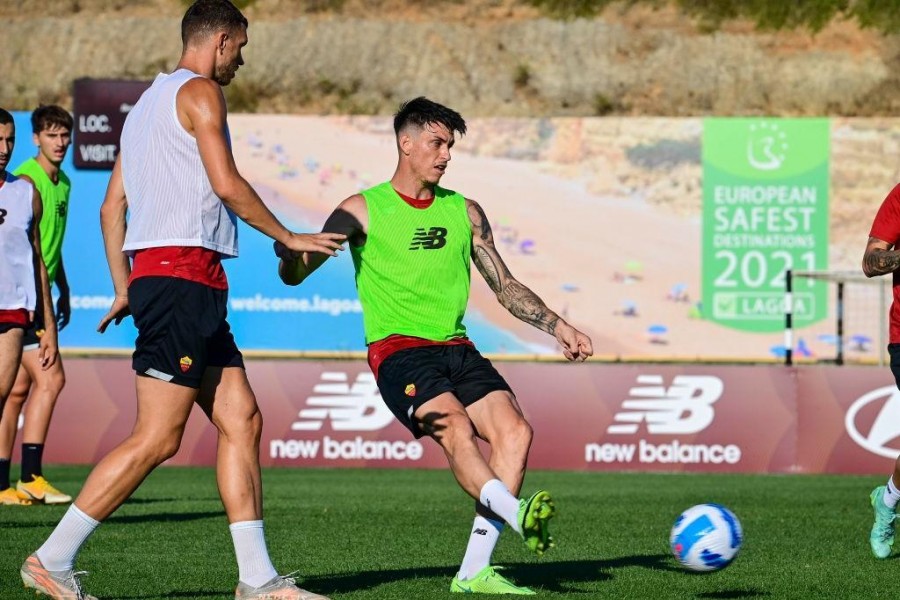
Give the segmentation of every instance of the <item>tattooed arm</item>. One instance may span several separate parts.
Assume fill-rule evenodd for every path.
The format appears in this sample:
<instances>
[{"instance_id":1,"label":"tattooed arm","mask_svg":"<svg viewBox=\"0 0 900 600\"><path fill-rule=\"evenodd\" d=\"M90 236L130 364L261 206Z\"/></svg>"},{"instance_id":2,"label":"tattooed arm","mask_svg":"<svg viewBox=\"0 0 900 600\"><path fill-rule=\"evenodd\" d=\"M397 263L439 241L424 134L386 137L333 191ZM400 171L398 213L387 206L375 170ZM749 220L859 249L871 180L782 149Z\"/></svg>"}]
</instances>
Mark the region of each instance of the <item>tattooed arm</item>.
<instances>
[{"instance_id":1,"label":"tattooed arm","mask_svg":"<svg viewBox=\"0 0 900 600\"><path fill-rule=\"evenodd\" d=\"M564 355L570 360L584 360L593 354L591 339L573 327L549 308L534 292L514 278L497 251L489 222L482 209L476 202L467 199L467 210L472 229L472 257L477 269L497 296L499 302L513 315L525 322L554 336L562 346Z\"/></svg>"},{"instance_id":2,"label":"tattooed arm","mask_svg":"<svg viewBox=\"0 0 900 600\"><path fill-rule=\"evenodd\" d=\"M870 237L866 247L862 263L862 267L863 271L867 277L873 277L891 273L900 267L900 251L891 249L894 245L874 237Z\"/></svg>"}]
</instances>

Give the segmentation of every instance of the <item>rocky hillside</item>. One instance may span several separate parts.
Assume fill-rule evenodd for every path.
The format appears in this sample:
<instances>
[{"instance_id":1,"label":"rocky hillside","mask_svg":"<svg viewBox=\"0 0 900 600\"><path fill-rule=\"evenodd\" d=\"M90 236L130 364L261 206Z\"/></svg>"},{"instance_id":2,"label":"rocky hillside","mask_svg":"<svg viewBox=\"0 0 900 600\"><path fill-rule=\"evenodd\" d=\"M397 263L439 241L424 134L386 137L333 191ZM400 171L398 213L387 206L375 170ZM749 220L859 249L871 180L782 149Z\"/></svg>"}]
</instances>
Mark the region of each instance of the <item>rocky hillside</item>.
<instances>
[{"instance_id":1,"label":"rocky hillside","mask_svg":"<svg viewBox=\"0 0 900 600\"><path fill-rule=\"evenodd\" d=\"M612 7L594 20L552 20L515 0L305 0L257 0L245 11L251 21L247 63L228 90L232 111L257 112L388 114L404 99L423 94L452 105L468 116L605 115L894 115L900 107L900 45L897 40L846 22L834 22L820 32L759 32L749 23L730 23L715 33L702 32L693 21L672 10ZM174 65L180 52L179 21L184 8L183 0L6 0L0 4L0 31L7 51L0 55L0 103L11 109L31 109L36 103L54 101L70 107L71 80L81 77L146 79Z\"/></svg>"}]
</instances>

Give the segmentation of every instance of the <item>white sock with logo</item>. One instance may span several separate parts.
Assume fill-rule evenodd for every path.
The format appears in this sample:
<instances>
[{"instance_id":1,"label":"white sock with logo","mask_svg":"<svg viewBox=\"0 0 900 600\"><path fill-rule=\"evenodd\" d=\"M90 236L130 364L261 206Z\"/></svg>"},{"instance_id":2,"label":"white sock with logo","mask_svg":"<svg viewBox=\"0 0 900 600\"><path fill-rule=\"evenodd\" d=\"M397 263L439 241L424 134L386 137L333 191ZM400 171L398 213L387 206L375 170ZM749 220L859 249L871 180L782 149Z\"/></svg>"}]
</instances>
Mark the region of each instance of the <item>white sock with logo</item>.
<instances>
[{"instance_id":1,"label":"white sock with logo","mask_svg":"<svg viewBox=\"0 0 900 600\"><path fill-rule=\"evenodd\" d=\"M73 569L76 557L82 546L100 523L82 511L72 503L52 533L36 553L38 558L45 568L50 571L63 571Z\"/></svg>"},{"instance_id":2,"label":"white sock with logo","mask_svg":"<svg viewBox=\"0 0 900 600\"><path fill-rule=\"evenodd\" d=\"M267 551L262 520L256 520L232 523L229 527L233 541L239 569L239 580L244 583L254 588L262 586L278 575L272 564Z\"/></svg>"},{"instance_id":3,"label":"white sock with logo","mask_svg":"<svg viewBox=\"0 0 900 600\"><path fill-rule=\"evenodd\" d=\"M900 490L895 486L892 475L889 479L882 499L885 505L894 510L900 500Z\"/></svg>"},{"instance_id":4,"label":"white sock with logo","mask_svg":"<svg viewBox=\"0 0 900 600\"><path fill-rule=\"evenodd\" d=\"M481 503L503 519L509 525L516 531L521 534L521 529L518 522L519 500L514 496L510 492L503 482L498 479L491 479L482 488L480 492L480 498Z\"/></svg>"},{"instance_id":5,"label":"white sock with logo","mask_svg":"<svg viewBox=\"0 0 900 600\"><path fill-rule=\"evenodd\" d=\"M491 556L504 526L502 521L488 519L480 515L476 515L464 557L458 573L459 579L465 580L470 579L490 564Z\"/></svg>"}]
</instances>

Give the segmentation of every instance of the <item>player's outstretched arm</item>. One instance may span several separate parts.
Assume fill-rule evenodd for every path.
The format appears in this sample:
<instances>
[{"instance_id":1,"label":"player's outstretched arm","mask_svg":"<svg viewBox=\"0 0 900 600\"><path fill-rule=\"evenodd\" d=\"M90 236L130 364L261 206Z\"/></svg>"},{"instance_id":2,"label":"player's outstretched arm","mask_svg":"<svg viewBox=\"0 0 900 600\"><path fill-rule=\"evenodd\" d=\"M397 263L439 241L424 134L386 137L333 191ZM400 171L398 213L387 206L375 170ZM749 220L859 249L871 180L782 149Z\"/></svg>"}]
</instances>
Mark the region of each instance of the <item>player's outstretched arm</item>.
<instances>
[{"instance_id":1,"label":"player's outstretched arm","mask_svg":"<svg viewBox=\"0 0 900 600\"><path fill-rule=\"evenodd\" d=\"M212 80L199 77L190 80L179 90L176 101L179 120L183 127L196 139L200 156L214 192L237 216L249 225L293 251L321 252L333 256L340 250L345 237L332 233L300 234L289 231L266 206L256 192L237 170L226 134L226 105L220 86Z\"/></svg>"},{"instance_id":2,"label":"player's outstretched arm","mask_svg":"<svg viewBox=\"0 0 900 600\"><path fill-rule=\"evenodd\" d=\"M521 320L554 336L563 348L563 353L567 359L584 361L593 354L592 344L590 338L570 325L549 308L545 304L534 292L514 278L502 259L494 243L492 232L489 222L481 207L476 202L467 199L467 209L472 228L472 255L474 263L485 280L497 296L499 302L512 314Z\"/></svg>"},{"instance_id":3,"label":"player's outstretched arm","mask_svg":"<svg viewBox=\"0 0 900 600\"><path fill-rule=\"evenodd\" d=\"M892 244L874 237L869 237L862 261L862 270L867 277L874 277L891 273L900 268L900 251L894 250Z\"/></svg>"},{"instance_id":4,"label":"player's outstretched arm","mask_svg":"<svg viewBox=\"0 0 900 600\"><path fill-rule=\"evenodd\" d=\"M359 246L364 243L367 223L367 211L364 196L357 194L344 200L330 215L323 226L323 232L343 235L352 245ZM328 255L317 252L295 252L288 249L283 245L276 241L274 246L276 255L280 259L278 269L279 276L285 284L294 286L299 284L327 260Z\"/></svg>"},{"instance_id":5,"label":"player's outstretched arm","mask_svg":"<svg viewBox=\"0 0 900 600\"><path fill-rule=\"evenodd\" d=\"M114 301L108 313L103 316L98 326L98 331L102 334L113 320L117 326L130 312L128 302L127 289L131 268L129 260L123 249L127 226L126 220L127 202L121 170L121 154L117 157L100 211L101 230L103 236L106 256L115 293Z\"/></svg>"},{"instance_id":6,"label":"player's outstretched arm","mask_svg":"<svg viewBox=\"0 0 900 600\"><path fill-rule=\"evenodd\" d=\"M39 340L39 360L43 371L47 370L56 362L58 355L57 327L52 302L48 273L42 255L39 230L39 224L42 218L43 206L41 197L37 189L33 188L32 200L33 216L30 235L33 249L34 269L39 304L35 309L43 312L45 329Z\"/></svg>"}]
</instances>

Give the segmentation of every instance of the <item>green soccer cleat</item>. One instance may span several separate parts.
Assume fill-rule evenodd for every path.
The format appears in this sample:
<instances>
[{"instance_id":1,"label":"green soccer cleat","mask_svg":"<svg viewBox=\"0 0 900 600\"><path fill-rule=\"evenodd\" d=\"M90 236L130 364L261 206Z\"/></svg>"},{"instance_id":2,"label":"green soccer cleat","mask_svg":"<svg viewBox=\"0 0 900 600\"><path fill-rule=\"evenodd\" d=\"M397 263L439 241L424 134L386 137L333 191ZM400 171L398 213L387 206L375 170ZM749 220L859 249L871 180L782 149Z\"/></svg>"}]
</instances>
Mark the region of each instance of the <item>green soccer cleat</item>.
<instances>
[{"instance_id":1,"label":"green soccer cleat","mask_svg":"<svg viewBox=\"0 0 900 600\"><path fill-rule=\"evenodd\" d=\"M460 579L454 576L449 590L453 593L472 593L518 595L537 595L531 588L517 586L497 572L501 567L487 566L470 579Z\"/></svg>"},{"instance_id":2,"label":"green soccer cleat","mask_svg":"<svg viewBox=\"0 0 900 600\"><path fill-rule=\"evenodd\" d=\"M874 555L880 559L887 558L891 553L894 538L895 526L894 528L895 511L884 504L883 499L886 486L878 486L870 494L871 505L873 506L875 519L870 535L870 544Z\"/></svg>"},{"instance_id":3,"label":"green soccer cleat","mask_svg":"<svg viewBox=\"0 0 900 600\"><path fill-rule=\"evenodd\" d=\"M518 514L518 521L525 544L532 551L541 556L548 549L556 545L548 530L548 522L556 513L555 505L549 493L544 490L538 490L527 500L521 499Z\"/></svg>"}]
</instances>

